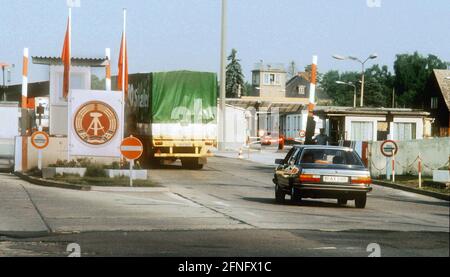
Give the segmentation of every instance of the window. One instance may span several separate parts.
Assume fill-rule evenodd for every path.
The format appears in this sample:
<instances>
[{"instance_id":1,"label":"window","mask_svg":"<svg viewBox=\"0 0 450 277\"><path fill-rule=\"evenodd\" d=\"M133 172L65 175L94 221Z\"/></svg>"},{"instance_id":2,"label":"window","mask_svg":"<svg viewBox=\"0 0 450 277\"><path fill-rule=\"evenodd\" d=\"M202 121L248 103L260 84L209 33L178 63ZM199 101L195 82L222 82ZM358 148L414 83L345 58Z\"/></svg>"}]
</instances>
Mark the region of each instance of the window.
<instances>
[{"instance_id":1,"label":"window","mask_svg":"<svg viewBox=\"0 0 450 277\"><path fill-rule=\"evenodd\" d=\"M351 123L351 135L350 140L355 141L372 141L373 139L373 122L360 122L354 121L352 122Z\"/></svg>"},{"instance_id":2,"label":"window","mask_svg":"<svg viewBox=\"0 0 450 277\"><path fill-rule=\"evenodd\" d=\"M264 73L264 85L279 85L280 83L280 76L279 74L271 73Z\"/></svg>"},{"instance_id":3,"label":"window","mask_svg":"<svg viewBox=\"0 0 450 277\"><path fill-rule=\"evenodd\" d=\"M253 75L253 84L255 85L259 85L260 81L260 77L259 72L255 73Z\"/></svg>"},{"instance_id":4,"label":"window","mask_svg":"<svg viewBox=\"0 0 450 277\"><path fill-rule=\"evenodd\" d=\"M300 163L314 164L325 165L345 165L364 166L361 160L354 151L349 151L338 149L305 149L303 152Z\"/></svg>"},{"instance_id":5,"label":"window","mask_svg":"<svg viewBox=\"0 0 450 277\"><path fill-rule=\"evenodd\" d=\"M431 109L437 109L438 107L438 97L431 97Z\"/></svg>"},{"instance_id":6,"label":"window","mask_svg":"<svg viewBox=\"0 0 450 277\"><path fill-rule=\"evenodd\" d=\"M300 86L297 86L297 91L299 95L305 95L306 90L306 86L302 85L298 85Z\"/></svg>"},{"instance_id":7,"label":"window","mask_svg":"<svg viewBox=\"0 0 450 277\"><path fill-rule=\"evenodd\" d=\"M407 140L411 140L416 139L416 123L396 123L398 122L394 123L394 140L400 140L398 141Z\"/></svg>"}]
</instances>

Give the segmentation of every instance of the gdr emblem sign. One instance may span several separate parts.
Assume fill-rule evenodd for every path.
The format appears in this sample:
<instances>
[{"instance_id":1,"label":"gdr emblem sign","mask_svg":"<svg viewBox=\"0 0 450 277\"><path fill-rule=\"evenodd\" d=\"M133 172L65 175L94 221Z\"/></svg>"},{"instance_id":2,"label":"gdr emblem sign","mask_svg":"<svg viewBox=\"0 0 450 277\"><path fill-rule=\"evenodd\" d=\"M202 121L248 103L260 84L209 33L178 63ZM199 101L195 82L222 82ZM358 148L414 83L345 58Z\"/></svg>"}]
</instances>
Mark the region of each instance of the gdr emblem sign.
<instances>
[{"instance_id":1,"label":"gdr emblem sign","mask_svg":"<svg viewBox=\"0 0 450 277\"><path fill-rule=\"evenodd\" d=\"M74 129L79 138L85 143L92 145L101 145L110 141L115 135L118 129L118 116L112 107L101 101L90 101L80 106L74 115Z\"/></svg>"}]
</instances>

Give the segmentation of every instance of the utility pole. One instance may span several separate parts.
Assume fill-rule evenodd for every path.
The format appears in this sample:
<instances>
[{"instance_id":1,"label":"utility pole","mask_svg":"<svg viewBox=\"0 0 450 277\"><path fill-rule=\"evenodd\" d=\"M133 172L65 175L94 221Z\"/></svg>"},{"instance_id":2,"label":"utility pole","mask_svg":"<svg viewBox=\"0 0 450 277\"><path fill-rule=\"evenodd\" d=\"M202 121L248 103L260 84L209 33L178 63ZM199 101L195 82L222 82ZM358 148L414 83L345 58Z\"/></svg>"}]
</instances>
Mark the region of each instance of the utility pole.
<instances>
[{"instance_id":1,"label":"utility pole","mask_svg":"<svg viewBox=\"0 0 450 277\"><path fill-rule=\"evenodd\" d=\"M395 108L395 88L393 88L392 95L392 108Z\"/></svg>"},{"instance_id":2,"label":"utility pole","mask_svg":"<svg viewBox=\"0 0 450 277\"><path fill-rule=\"evenodd\" d=\"M219 140L218 147L220 151L225 151L226 127L225 120L226 116L225 109L226 108L225 101L226 93L225 89L226 83L226 36L227 14L227 0L222 0L221 30L221 51L220 74L220 86L219 115L220 121L218 125L219 129L219 134L218 138Z\"/></svg>"}]
</instances>

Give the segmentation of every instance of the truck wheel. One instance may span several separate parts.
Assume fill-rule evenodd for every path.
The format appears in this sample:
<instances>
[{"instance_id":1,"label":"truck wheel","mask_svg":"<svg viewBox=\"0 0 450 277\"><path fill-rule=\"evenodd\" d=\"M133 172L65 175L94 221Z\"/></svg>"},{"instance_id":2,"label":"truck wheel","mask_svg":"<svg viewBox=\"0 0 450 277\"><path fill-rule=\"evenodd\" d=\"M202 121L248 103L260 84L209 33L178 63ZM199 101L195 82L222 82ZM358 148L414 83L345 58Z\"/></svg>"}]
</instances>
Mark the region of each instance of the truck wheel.
<instances>
[{"instance_id":1,"label":"truck wheel","mask_svg":"<svg viewBox=\"0 0 450 277\"><path fill-rule=\"evenodd\" d=\"M365 208L366 204L367 197L365 193L364 195L357 196L355 200L355 204L356 208Z\"/></svg>"},{"instance_id":2,"label":"truck wheel","mask_svg":"<svg viewBox=\"0 0 450 277\"><path fill-rule=\"evenodd\" d=\"M186 159L181 159L182 167L188 169L190 169L199 170L203 168L203 164L200 164L198 158L184 158Z\"/></svg>"}]
</instances>

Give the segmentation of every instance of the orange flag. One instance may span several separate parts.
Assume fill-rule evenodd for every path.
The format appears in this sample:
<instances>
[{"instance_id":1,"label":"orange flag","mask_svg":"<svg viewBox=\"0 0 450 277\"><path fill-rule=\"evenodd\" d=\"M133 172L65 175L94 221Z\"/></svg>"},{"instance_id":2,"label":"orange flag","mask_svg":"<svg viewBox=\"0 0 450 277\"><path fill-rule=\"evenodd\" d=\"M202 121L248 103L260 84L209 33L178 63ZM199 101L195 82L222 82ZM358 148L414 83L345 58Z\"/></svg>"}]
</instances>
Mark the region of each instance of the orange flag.
<instances>
[{"instance_id":1,"label":"orange flag","mask_svg":"<svg viewBox=\"0 0 450 277\"><path fill-rule=\"evenodd\" d=\"M63 94L64 98L67 98L69 91L70 71L71 58L70 39L70 21L68 20L66 33L65 35L64 44L61 56L62 61L64 66L63 83Z\"/></svg>"},{"instance_id":2,"label":"orange flag","mask_svg":"<svg viewBox=\"0 0 450 277\"><path fill-rule=\"evenodd\" d=\"M120 50L118 66L119 68L117 82L118 82L117 86L119 90L123 90L126 98L128 91L128 61L127 52L126 37L125 39L123 34L122 36L121 45ZM124 84L124 90L122 87L122 81Z\"/></svg>"}]
</instances>

